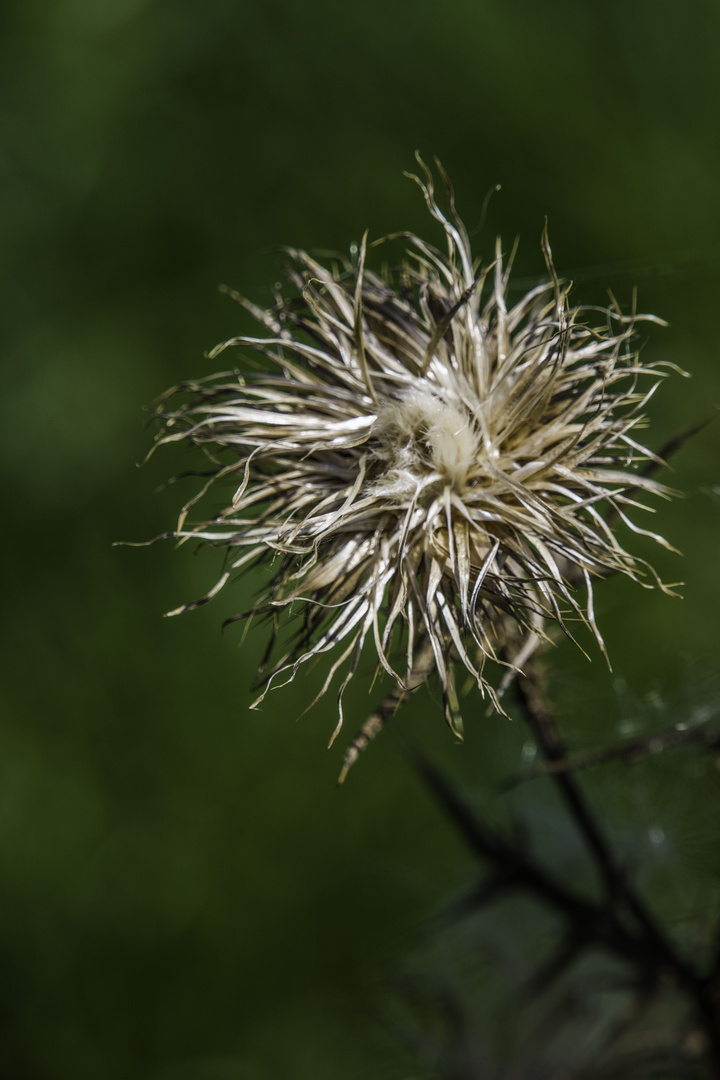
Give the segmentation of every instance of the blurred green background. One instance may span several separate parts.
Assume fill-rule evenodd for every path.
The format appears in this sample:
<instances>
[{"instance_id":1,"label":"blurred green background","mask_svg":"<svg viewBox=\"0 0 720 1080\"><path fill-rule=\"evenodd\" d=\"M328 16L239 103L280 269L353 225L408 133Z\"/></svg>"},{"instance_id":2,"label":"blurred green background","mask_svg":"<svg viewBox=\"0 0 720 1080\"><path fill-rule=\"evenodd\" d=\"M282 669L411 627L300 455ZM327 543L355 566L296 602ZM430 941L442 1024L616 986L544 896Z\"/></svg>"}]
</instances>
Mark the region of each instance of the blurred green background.
<instances>
[{"instance_id":1,"label":"blurred green background","mask_svg":"<svg viewBox=\"0 0 720 1080\"><path fill-rule=\"evenodd\" d=\"M665 316L671 326L648 332L647 350L691 372L691 381L674 376L653 402L650 444L715 413L718 394L720 8L716 0L449 0L369 0L353 6L318 0L13 0L0 12L0 262L3 327L4 638L0 733L0 1076L44 1080L274 1080L278 1078L407 1078L418 1074L416 1059L386 1017L382 989L413 948L424 920L472 874L461 845L411 771L397 736L389 731L369 750L341 792L334 787L344 744L324 750L335 720L332 700L295 723L318 675L272 696L261 713L246 710L263 635L220 634L221 618L243 608L243 587L183 619L163 621L161 613L202 593L214 580L219 562L211 551L112 548L115 540L144 540L173 526L182 493L158 485L190 462L169 450L136 471L152 440L142 409L170 384L212 371L203 351L252 324L216 286L224 282L264 305L281 273L280 245L347 251L368 226L372 237L405 228L439 242L416 187L401 174L415 168L414 151L443 160L468 228L476 228L487 191L500 182L474 246L490 259L496 234L522 238L515 271L520 288L543 272L538 238L547 214L556 266L576 280L576 300L604 303L608 286L626 306L637 284L640 308ZM680 708L717 659L720 428L715 421L681 451L673 480L686 497L660 509L661 529L685 554L651 553L665 579L686 581L682 602L613 581L598 588L598 611L616 674L563 646L554 657L566 733L575 747L643 728L654 701ZM476 793L521 763L521 724L485 717L471 697L466 704L467 741L455 746L431 691L415 701L395 725ZM632 794L618 771L606 798L632 812L633 844L654 821L651 794ZM702 890L703 838L687 826L670 862ZM377 699L368 669L349 703L348 740ZM719 789L682 783L682 808L665 825L704 820L693 801Z\"/></svg>"}]
</instances>

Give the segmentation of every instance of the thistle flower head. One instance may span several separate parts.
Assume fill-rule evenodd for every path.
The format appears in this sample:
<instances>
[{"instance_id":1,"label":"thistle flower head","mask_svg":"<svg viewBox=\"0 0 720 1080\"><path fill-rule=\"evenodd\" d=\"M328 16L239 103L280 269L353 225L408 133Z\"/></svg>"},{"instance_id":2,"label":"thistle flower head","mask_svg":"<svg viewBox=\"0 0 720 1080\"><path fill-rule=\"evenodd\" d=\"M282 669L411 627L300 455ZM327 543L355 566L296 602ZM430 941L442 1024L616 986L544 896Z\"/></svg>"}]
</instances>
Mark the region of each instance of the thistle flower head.
<instances>
[{"instance_id":1,"label":"thistle flower head","mask_svg":"<svg viewBox=\"0 0 720 1080\"><path fill-rule=\"evenodd\" d=\"M501 660L513 672L551 626L587 622L603 647L593 614L592 580L617 571L644 584L661 584L647 564L626 552L609 524L619 519L641 534L627 514L639 494L668 491L638 470L638 463L655 457L633 437L661 373L659 366L641 363L631 341L639 316L571 305L554 271L546 235L542 239L549 278L512 305L508 300L508 276L499 244L490 265L477 266L448 186L450 213L440 211L428 172L421 186L429 211L445 232L444 252L407 233L406 262L398 272L377 274L366 267L366 237L355 260L327 268L302 251L290 251L293 298L278 297L270 312L243 301L265 329L262 336L234 338L215 348L212 357L239 346L264 358L260 370L230 371L175 388L162 401L160 443L179 441L202 448L211 462L212 477L183 510L174 537L197 538L228 550L227 568L208 596L177 610L189 610L213 596L235 571L268 562L274 573L249 615L269 616L275 633L285 616L295 620L293 640L265 674L265 690L291 680L303 664L328 652L333 659L322 694L339 671L339 698L358 667L364 644L372 643L380 665L403 687L414 686L419 653L430 655L442 689L447 720L457 729L460 723L452 669L461 664L498 708L497 694L484 673L486 659ZM206 520L189 520L211 486L225 506Z\"/></svg>"}]
</instances>

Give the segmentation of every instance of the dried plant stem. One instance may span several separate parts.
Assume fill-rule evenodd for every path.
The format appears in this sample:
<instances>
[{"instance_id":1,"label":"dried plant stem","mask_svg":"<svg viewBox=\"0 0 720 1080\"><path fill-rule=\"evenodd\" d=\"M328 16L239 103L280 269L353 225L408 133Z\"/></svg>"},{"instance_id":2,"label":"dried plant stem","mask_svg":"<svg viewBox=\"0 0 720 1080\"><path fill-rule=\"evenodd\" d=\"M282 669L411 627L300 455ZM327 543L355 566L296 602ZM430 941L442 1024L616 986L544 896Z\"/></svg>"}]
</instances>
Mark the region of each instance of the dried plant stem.
<instances>
[{"instance_id":1,"label":"dried plant stem","mask_svg":"<svg viewBox=\"0 0 720 1080\"><path fill-rule=\"evenodd\" d=\"M524 892L558 913L564 924L565 934L557 957L547 965L536 982L548 983L564 971L584 950L600 947L608 950L633 969L633 981L641 993L663 984L669 975L684 995L694 1015L695 1029L710 1077L720 1078L720 1032L717 997L712 980L698 973L678 955L673 944L643 914L643 905L632 894L625 880L620 878L626 904L636 909L635 924L630 924L617 902L608 897L598 901L590 900L569 887L539 862L486 824L433 765L417 754L416 767L429 788L477 857L491 868L490 877L460 905L459 915L478 909L503 893ZM604 858L611 866L615 863L609 852Z\"/></svg>"},{"instance_id":2,"label":"dried plant stem","mask_svg":"<svg viewBox=\"0 0 720 1080\"><path fill-rule=\"evenodd\" d=\"M693 968L678 952L673 942L663 931L618 864L613 851L573 775L566 771L556 771L551 775L581 835L607 893L607 910L617 917L622 910L631 915L639 934L645 941L655 959L652 968L656 977L664 971L671 974L693 1003L698 1023L706 1040L714 1075L720 1078L720 1012L719 1003L709 981ZM516 683L516 692L526 719L550 764L567 761L567 752L543 688L542 675L537 665L531 665Z\"/></svg>"},{"instance_id":3,"label":"dried plant stem","mask_svg":"<svg viewBox=\"0 0 720 1080\"><path fill-rule=\"evenodd\" d=\"M675 728L634 739L620 745L580 754L545 761L522 770L503 782L499 790L505 792L524 782L546 776L579 771L594 765L617 761L633 764L647 757L669 750L695 745L706 751L720 749L720 731L708 729L704 726L681 730Z\"/></svg>"}]
</instances>

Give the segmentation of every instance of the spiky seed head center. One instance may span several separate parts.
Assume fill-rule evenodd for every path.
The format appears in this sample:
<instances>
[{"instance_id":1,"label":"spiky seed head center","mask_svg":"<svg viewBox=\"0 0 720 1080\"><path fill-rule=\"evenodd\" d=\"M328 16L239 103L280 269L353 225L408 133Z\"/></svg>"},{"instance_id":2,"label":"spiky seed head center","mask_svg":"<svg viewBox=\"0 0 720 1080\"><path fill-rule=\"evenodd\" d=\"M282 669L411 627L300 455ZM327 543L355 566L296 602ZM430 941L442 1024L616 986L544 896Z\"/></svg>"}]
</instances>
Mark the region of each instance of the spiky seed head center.
<instances>
[{"instance_id":1,"label":"spiky seed head center","mask_svg":"<svg viewBox=\"0 0 720 1080\"><path fill-rule=\"evenodd\" d=\"M460 406L446 402L429 390L421 389L412 392L400 401L386 405L380 409L373 431L373 453L381 468L375 486L386 494L404 497L416 493L421 485L432 477L436 477L457 492L462 493L473 470L477 467L480 445L479 435L468 412Z\"/></svg>"}]
</instances>

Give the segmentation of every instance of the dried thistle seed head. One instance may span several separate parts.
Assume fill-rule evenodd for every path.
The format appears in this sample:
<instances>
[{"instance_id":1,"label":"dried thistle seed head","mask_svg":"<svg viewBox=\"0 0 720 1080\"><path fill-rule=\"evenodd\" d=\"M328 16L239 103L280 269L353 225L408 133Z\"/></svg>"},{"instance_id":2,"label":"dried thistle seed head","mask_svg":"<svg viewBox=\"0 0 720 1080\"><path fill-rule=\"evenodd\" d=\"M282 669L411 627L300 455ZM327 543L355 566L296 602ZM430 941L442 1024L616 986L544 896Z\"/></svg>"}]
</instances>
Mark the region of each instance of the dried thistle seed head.
<instances>
[{"instance_id":1,"label":"dried thistle seed head","mask_svg":"<svg viewBox=\"0 0 720 1080\"><path fill-rule=\"evenodd\" d=\"M380 664L404 687L413 687L430 656L443 691L447 720L459 731L453 665L462 664L497 708L497 694L483 673L486 659L497 659L516 671L553 624L567 630L572 619L587 622L603 647L593 616L592 579L615 572L664 589L649 565L625 551L609 523L617 520L665 545L665 540L636 526L626 514L642 493L668 495L667 489L638 471L638 464L655 456L633 437L643 422L642 409L663 375L660 365L641 363L632 343L635 324L650 317L572 306L553 269L547 237L542 236L549 280L508 306L508 278L499 243L494 261L483 269L474 265L466 232L455 211L450 187L450 215L440 212L429 172L420 184L429 210L446 234L445 253L407 233L407 262L396 275L371 273L365 266L366 238L355 262L328 269L302 251L292 251L289 278L298 293L266 312L242 301L268 331L263 337L237 337L217 347L211 357L238 345L263 357L261 372L227 372L176 388L162 401L160 443L188 442L207 452L213 475L182 512L174 537L197 538L228 550L228 567L208 596L177 610L187 611L213 596L236 570L270 562L275 576L250 613L270 618L274 637L282 615L293 604L295 636L264 677L265 689L290 681L303 663L330 652L334 658L322 691L339 671L340 729L343 691L356 671L365 641L372 641ZM188 520L212 485L225 507L205 520Z\"/></svg>"}]
</instances>

